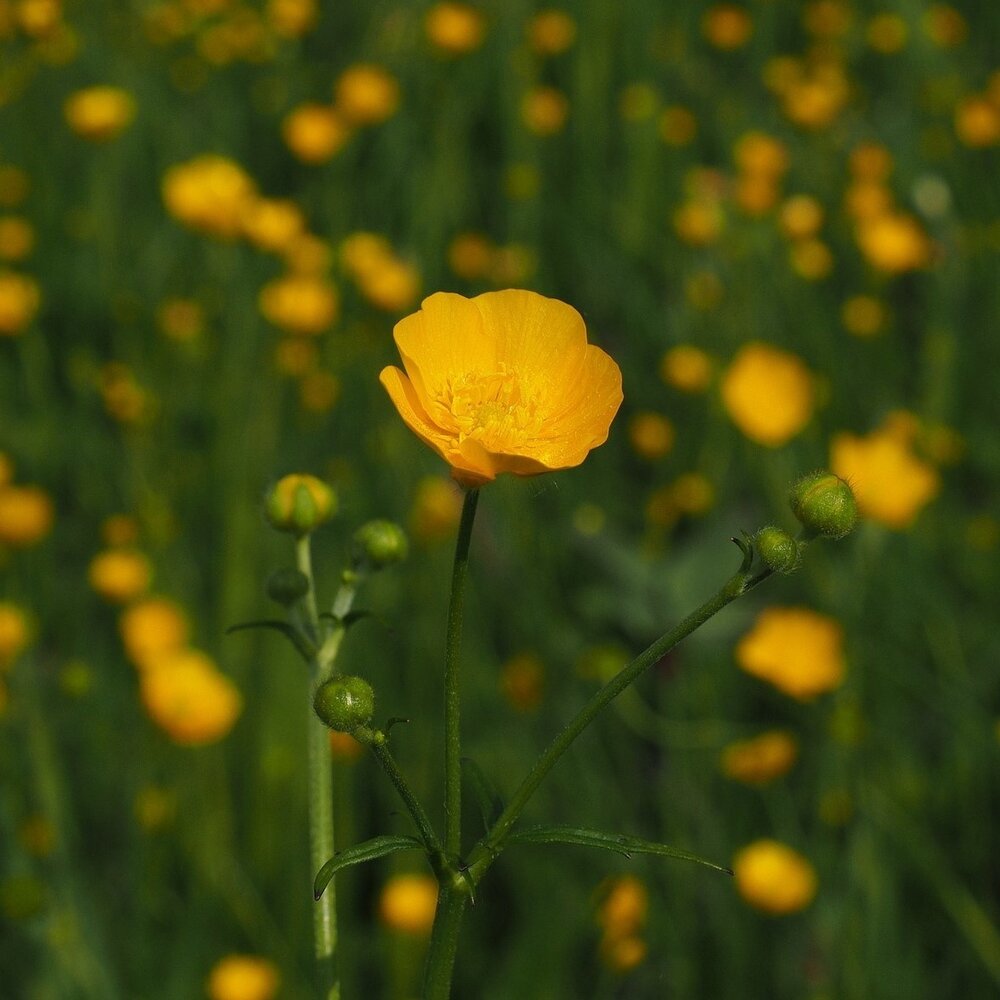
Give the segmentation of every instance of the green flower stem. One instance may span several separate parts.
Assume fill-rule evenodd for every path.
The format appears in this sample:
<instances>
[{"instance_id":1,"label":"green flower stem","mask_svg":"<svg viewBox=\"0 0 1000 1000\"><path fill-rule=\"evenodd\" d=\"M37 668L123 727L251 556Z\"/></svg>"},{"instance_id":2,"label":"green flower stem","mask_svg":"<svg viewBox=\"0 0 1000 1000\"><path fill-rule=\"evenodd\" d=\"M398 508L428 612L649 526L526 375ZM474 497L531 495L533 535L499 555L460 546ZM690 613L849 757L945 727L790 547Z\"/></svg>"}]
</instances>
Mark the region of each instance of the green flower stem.
<instances>
[{"instance_id":1,"label":"green flower stem","mask_svg":"<svg viewBox=\"0 0 1000 1000\"><path fill-rule=\"evenodd\" d=\"M436 871L442 871L444 863L444 855L441 844L422 806L409 787L390 751L384 734L376 731L368 743L374 755L396 789L410 814L419 832L431 861Z\"/></svg>"},{"instance_id":2,"label":"green flower stem","mask_svg":"<svg viewBox=\"0 0 1000 1000\"><path fill-rule=\"evenodd\" d=\"M501 851L507 836L541 782L579 735L610 702L682 640L730 603L769 576L771 571L766 570L752 576L746 566L732 577L718 593L649 646L601 688L559 734L537 760L490 831L480 842L469 857L469 874L474 884L479 880Z\"/></svg>"},{"instance_id":3,"label":"green flower stem","mask_svg":"<svg viewBox=\"0 0 1000 1000\"><path fill-rule=\"evenodd\" d=\"M310 666L310 687L307 705L308 759L308 780L311 871L316 873L335 852L332 774L332 763L328 730L315 714L312 705L313 690L330 675L346 629L342 624L336 624L324 638ZM336 897L332 883L319 901L314 904L314 940L320 996L324 1000L340 1000L340 983L335 958L337 942ZM324 632L318 615L311 559L310 537L304 534L296 543L297 567L309 581L309 589L302 599L301 608L307 628L318 642ZM354 585L345 583L338 593L335 605L344 614L349 610L354 594Z\"/></svg>"},{"instance_id":4,"label":"green flower stem","mask_svg":"<svg viewBox=\"0 0 1000 1000\"><path fill-rule=\"evenodd\" d=\"M444 881L441 885L434 925L426 964L422 996L424 1000L448 1000L451 994L451 984L461 924L467 902L470 898L468 887L459 880Z\"/></svg>"},{"instance_id":5,"label":"green flower stem","mask_svg":"<svg viewBox=\"0 0 1000 1000\"><path fill-rule=\"evenodd\" d=\"M466 491L455 552L448 617L445 666L445 767L446 789L445 801L446 829L445 846L449 856L455 858L461 854L461 770L460 701L460 660L465 579L467 570L469 546L479 494L478 488Z\"/></svg>"}]
</instances>

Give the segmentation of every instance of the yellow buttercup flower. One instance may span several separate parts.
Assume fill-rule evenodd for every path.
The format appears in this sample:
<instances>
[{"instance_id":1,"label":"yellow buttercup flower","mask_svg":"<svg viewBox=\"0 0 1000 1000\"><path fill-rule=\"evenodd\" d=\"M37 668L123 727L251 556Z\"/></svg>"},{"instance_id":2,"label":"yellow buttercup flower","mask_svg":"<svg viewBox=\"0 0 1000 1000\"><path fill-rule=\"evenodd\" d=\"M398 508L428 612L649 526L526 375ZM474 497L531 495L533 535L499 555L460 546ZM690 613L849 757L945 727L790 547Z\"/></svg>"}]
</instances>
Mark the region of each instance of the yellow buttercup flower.
<instances>
[{"instance_id":1,"label":"yellow buttercup flower","mask_svg":"<svg viewBox=\"0 0 1000 1000\"><path fill-rule=\"evenodd\" d=\"M160 657L174 652L186 646L190 629L187 618L181 608L174 602L162 597L151 597L136 603L123 613L119 620L119 628L126 654L135 665L141 668L147 667Z\"/></svg>"},{"instance_id":2,"label":"yellow buttercup flower","mask_svg":"<svg viewBox=\"0 0 1000 1000\"><path fill-rule=\"evenodd\" d=\"M910 526L924 506L935 497L940 487L939 476L934 468L913 454L908 442L890 427L881 429L864 438L846 433L835 435L831 443L831 468L840 476L849 480L863 515L893 529L901 530Z\"/></svg>"},{"instance_id":3,"label":"yellow buttercup flower","mask_svg":"<svg viewBox=\"0 0 1000 1000\"><path fill-rule=\"evenodd\" d=\"M696 393L704 391L710 383L712 377L713 365L711 357L701 349L692 345L682 344L668 350L661 359L660 368L660 376L664 382L683 392Z\"/></svg>"},{"instance_id":4,"label":"yellow buttercup flower","mask_svg":"<svg viewBox=\"0 0 1000 1000\"><path fill-rule=\"evenodd\" d=\"M752 33L752 22L748 13L744 8L728 3L715 4L707 10L702 20L702 31L708 41L714 46L723 50L732 50L745 46Z\"/></svg>"},{"instance_id":5,"label":"yellow buttercup flower","mask_svg":"<svg viewBox=\"0 0 1000 1000\"><path fill-rule=\"evenodd\" d=\"M458 55L472 51L481 45L485 32L485 24L482 13L467 4L455 2L440 2L431 7L425 18L425 28L428 39L437 48L447 54Z\"/></svg>"},{"instance_id":6,"label":"yellow buttercup flower","mask_svg":"<svg viewBox=\"0 0 1000 1000\"><path fill-rule=\"evenodd\" d=\"M95 142L107 141L115 137L129 125L135 116L136 106L133 98L126 90L111 86L95 86L75 92L66 100L63 113L70 128L83 138Z\"/></svg>"},{"instance_id":7,"label":"yellow buttercup flower","mask_svg":"<svg viewBox=\"0 0 1000 1000\"><path fill-rule=\"evenodd\" d=\"M643 411L633 416L628 425L629 441L636 454L642 458L653 461L663 457L673 448L675 433L672 423L663 415L650 411Z\"/></svg>"},{"instance_id":8,"label":"yellow buttercup flower","mask_svg":"<svg viewBox=\"0 0 1000 1000\"><path fill-rule=\"evenodd\" d=\"M576 24L572 17L562 10L552 9L538 12L529 22L526 30L530 47L539 55L547 56L560 54L572 46L576 36Z\"/></svg>"},{"instance_id":9,"label":"yellow buttercup flower","mask_svg":"<svg viewBox=\"0 0 1000 1000\"><path fill-rule=\"evenodd\" d=\"M7 261L19 261L30 255L35 243L35 234L32 225L25 219L14 216L0 218L0 259Z\"/></svg>"},{"instance_id":10,"label":"yellow buttercup flower","mask_svg":"<svg viewBox=\"0 0 1000 1000\"><path fill-rule=\"evenodd\" d=\"M814 379L799 357L762 343L754 342L744 346L738 353L723 376L721 387L723 403L731 419L748 438L769 448L781 446L801 431L811 417L814 404Z\"/></svg>"},{"instance_id":11,"label":"yellow buttercup flower","mask_svg":"<svg viewBox=\"0 0 1000 1000\"><path fill-rule=\"evenodd\" d=\"M243 233L251 243L263 250L278 253L286 251L304 232L307 225L300 209L296 203L290 200L261 198L250 202L246 207L242 221Z\"/></svg>"},{"instance_id":12,"label":"yellow buttercup flower","mask_svg":"<svg viewBox=\"0 0 1000 1000\"><path fill-rule=\"evenodd\" d=\"M645 924L648 910L648 893L643 883L633 876L623 876L610 883L597 915L597 920L602 929L600 952L603 961L611 968L618 972L623 973L635 967L645 959L647 952L647 944L639 935Z\"/></svg>"},{"instance_id":13,"label":"yellow buttercup flower","mask_svg":"<svg viewBox=\"0 0 1000 1000\"><path fill-rule=\"evenodd\" d=\"M540 86L529 91L522 100L521 109L521 116L529 131L541 136L551 135L560 132L565 124L568 113L568 102L565 96L554 87Z\"/></svg>"},{"instance_id":14,"label":"yellow buttercup flower","mask_svg":"<svg viewBox=\"0 0 1000 1000\"><path fill-rule=\"evenodd\" d=\"M791 733L781 730L770 730L751 739L730 744L723 751L720 762L723 773L730 778L749 784L757 785L764 784L787 773L794 764L798 754L798 743Z\"/></svg>"},{"instance_id":15,"label":"yellow buttercup flower","mask_svg":"<svg viewBox=\"0 0 1000 1000\"><path fill-rule=\"evenodd\" d=\"M259 295L259 307L265 318L274 325L291 333L314 336L324 332L336 321L339 310L339 296L335 287L329 282L317 276L304 274L289 274L269 282L263 287Z\"/></svg>"},{"instance_id":16,"label":"yellow buttercup flower","mask_svg":"<svg viewBox=\"0 0 1000 1000\"><path fill-rule=\"evenodd\" d=\"M901 213L886 213L865 221L858 227L856 237L862 253L876 269L893 274L921 268L929 263L931 255L931 245L929 239L917 221L911 216Z\"/></svg>"},{"instance_id":17,"label":"yellow buttercup flower","mask_svg":"<svg viewBox=\"0 0 1000 1000\"><path fill-rule=\"evenodd\" d=\"M30 277L13 272L0 272L0 337L18 335L31 323L38 309L41 297L37 283Z\"/></svg>"},{"instance_id":18,"label":"yellow buttercup flower","mask_svg":"<svg viewBox=\"0 0 1000 1000\"><path fill-rule=\"evenodd\" d=\"M770 607L761 612L752 628L738 643L735 652L736 661L744 671L770 683L792 697L804 701L840 686L845 670L843 651L843 629L834 619L804 608Z\"/></svg>"},{"instance_id":19,"label":"yellow buttercup flower","mask_svg":"<svg viewBox=\"0 0 1000 1000\"><path fill-rule=\"evenodd\" d=\"M141 595L148 589L152 576L152 568L147 557L138 551L127 549L109 549L97 554L91 562L88 572L88 579L92 588L104 598L114 603L123 604Z\"/></svg>"},{"instance_id":20,"label":"yellow buttercup flower","mask_svg":"<svg viewBox=\"0 0 1000 1000\"><path fill-rule=\"evenodd\" d=\"M28 615L17 605L7 602L0 602L0 670L6 669L29 644L31 640L32 628Z\"/></svg>"},{"instance_id":21,"label":"yellow buttercup flower","mask_svg":"<svg viewBox=\"0 0 1000 1000\"><path fill-rule=\"evenodd\" d=\"M325 162L334 156L344 145L350 136L349 126L332 106L315 103L305 103L294 108L282 121L282 133L285 143L296 157L305 163L316 164Z\"/></svg>"},{"instance_id":22,"label":"yellow buttercup flower","mask_svg":"<svg viewBox=\"0 0 1000 1000\"><path fill-rule=\"evenodd\" d=\"M437 904L438 888L436 880L432 876L421 874L403 874L392 877L383 888L379 905L379 915L383 924L393 930L408 934L422 936L430 934Z\"/></svg>"},{"instance_id":23,"label":"yellow buttercup flower","mask_svg":"<svg viewBox=\"0 0 1000 1000\"><path fill-rule=\"evenodd\" d=\"M150 717L176 743L183 746L198 746L216 742L227 734L242 711L242 699L238 690L229 679L218 671L209 657L197 650L187 649L163 655L154 660L149 668L142 672L140 692L143 703Z\"/></svg>"},{"instance_id":24,"label":"yellow buttercup flower","mask_svg":"<svg viewBox=\"0 0 1000 1000\"><path fill-rule=\"evenodd\" d=\"M406 425L451 465L453 476L466 487L491 482L500 472L526 476L578 466L592 449L603 443L622 400L620 368L605 352L587 342L583 318L569 305L533 292L513 289L483 294L472 299L451 293L437 293L424 300L420 311L398 322L393 335L407 371L387 366L379 377Z\"/></svg>"},{"instance_id":25,"label":"yellow buttercup flower","mask_svg":"<svg viewBox=\"0 0 1000 1000\"><path fill-rule=\"evenodd\" d=\"M54 514L53 503L48 494L39 487L28 485L8 485L0 488L0 542L15 547L28 547L42 540L51 530Z\"/></svg>"},{"instance_id":26,"label":"yellow buttercup flower","mask_svg":"<svg viewBox=\"0 0 1000 1000\"><path fill-rule=\"evenodd\" d=\"M206 985L206 990L210 1000L271 1000L276 995L280 981L277 968L272 962L257 956L233 954L221 959L212 969Z\"/></svg>"},{"instance_id":27,"label":"yellow buttercup flower","mask_svg":"<svg viewBox=\"0 0 1000 1000\"><path fill-rule=\"evenodd\" d=\"M196 230L227 239L233 239L240 233L246 208L256 196L255 183L238 164L224 157L210 154L173 166L167 170L162 183L162 194L168 211L178 220Z\"/></svg>"},{"instance_id":28,"label":"yellow buttercup flower","mask_svg":"<svg viewBox=\"0 0 1000 1000\"><path fill-rule=\"evenodd\" d=\"M733 865L737 888L743 898L754 907L775 915L791 913L804 908L812 901L817 889L817 879L812 865L801 855L789 847L775 840L761 839L745 847L734 858Z\"/></svg>"},{"instance_id":29,"label":"yellow buttercup flower","mask_svg":"<svg viewBox=\"0 0 1000 1000\"><path fill-rule=\"evenodd\" d=\"M383 122L395 114L398 107L400 95L398 82L388 71L374 64L357 64L343 70L335 85L336 110L348 122L355 125L371 125Z\"/></svg>"}]
</instances>

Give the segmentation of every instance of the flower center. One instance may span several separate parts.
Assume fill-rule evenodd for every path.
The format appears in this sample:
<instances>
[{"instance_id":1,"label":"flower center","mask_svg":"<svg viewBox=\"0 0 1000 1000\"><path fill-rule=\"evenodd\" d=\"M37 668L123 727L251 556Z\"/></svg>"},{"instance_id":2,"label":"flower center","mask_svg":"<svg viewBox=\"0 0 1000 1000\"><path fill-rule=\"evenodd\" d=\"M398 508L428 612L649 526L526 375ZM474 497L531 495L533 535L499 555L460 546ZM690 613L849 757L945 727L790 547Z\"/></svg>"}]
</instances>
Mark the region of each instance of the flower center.
<instances>
[{"instance_id":1,"label":"flower center","mask_svg":"<svg viewBox=\"0 0 1000 1000\"><path fill-rule=\"evenodd\" d=\"M468 438L477 441L490 451L515 451L526 442L538 437L541 426L536 393L527 391L523 380L501 362L495 371L469 373L449 382L445 388L442 401L458 433L459 442Z\"/></svg>"}]
</instances>

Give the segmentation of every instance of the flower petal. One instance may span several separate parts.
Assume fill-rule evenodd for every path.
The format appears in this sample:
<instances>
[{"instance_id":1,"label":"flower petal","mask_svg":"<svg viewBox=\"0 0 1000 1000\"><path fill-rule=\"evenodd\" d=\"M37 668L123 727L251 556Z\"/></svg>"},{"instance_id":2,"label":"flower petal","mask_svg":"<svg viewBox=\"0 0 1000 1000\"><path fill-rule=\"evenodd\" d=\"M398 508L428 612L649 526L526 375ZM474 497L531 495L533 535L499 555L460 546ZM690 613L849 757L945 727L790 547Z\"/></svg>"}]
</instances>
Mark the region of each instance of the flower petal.
<instances>
[{"instance_id":1,"label":"flower petal","mask_svg":"<svg viewBox=\"0 0 1000 1000\"><path fill-rule=\"evenodd\" d=\"M452 436L434 424L425 411L410 381L401 370L393 366L387 366L380 374L380 381L385 388L403 421L415 434L447 460L452 446Z\"/></svg>"},{"instance_id":2,"label":"flower petal","mask_svg":"<svg viewBox=\"0 0 1000 1000\"><path fill-rule=\"evenodd\" d=\"M472 300L481 312L485 337L495 344L495 357L527 385L534 384L546 400L556 402L564 389L573 385L583 364L587 344L585 323L578 311L566 303L526 290L508 289L500 291L484 293Z\"/></svg>"}]
</instances>

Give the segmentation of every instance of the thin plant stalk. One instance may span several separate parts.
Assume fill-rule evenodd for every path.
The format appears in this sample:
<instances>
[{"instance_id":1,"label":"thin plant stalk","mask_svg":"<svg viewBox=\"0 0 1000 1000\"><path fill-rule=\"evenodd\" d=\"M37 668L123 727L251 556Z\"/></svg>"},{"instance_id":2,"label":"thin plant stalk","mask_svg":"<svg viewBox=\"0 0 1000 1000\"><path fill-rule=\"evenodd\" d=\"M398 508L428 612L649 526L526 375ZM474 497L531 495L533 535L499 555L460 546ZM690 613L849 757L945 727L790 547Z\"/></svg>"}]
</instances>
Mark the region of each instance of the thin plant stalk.
<instances>
[{"instance_id":1,"label":"thin plant stalk","mask_svg":"<svg viewBox=\"0 0 1000 1000\"><path fill-rule=\"evenodd\" d=\"M479 494L479 489L469 489L465 495L455 552L447 626L445 669L445 848L450 858L457 858L461 852L461 745L460 722L460 663L465 581L467 571L469 547Z\"/></svg>"}]
</instances>

